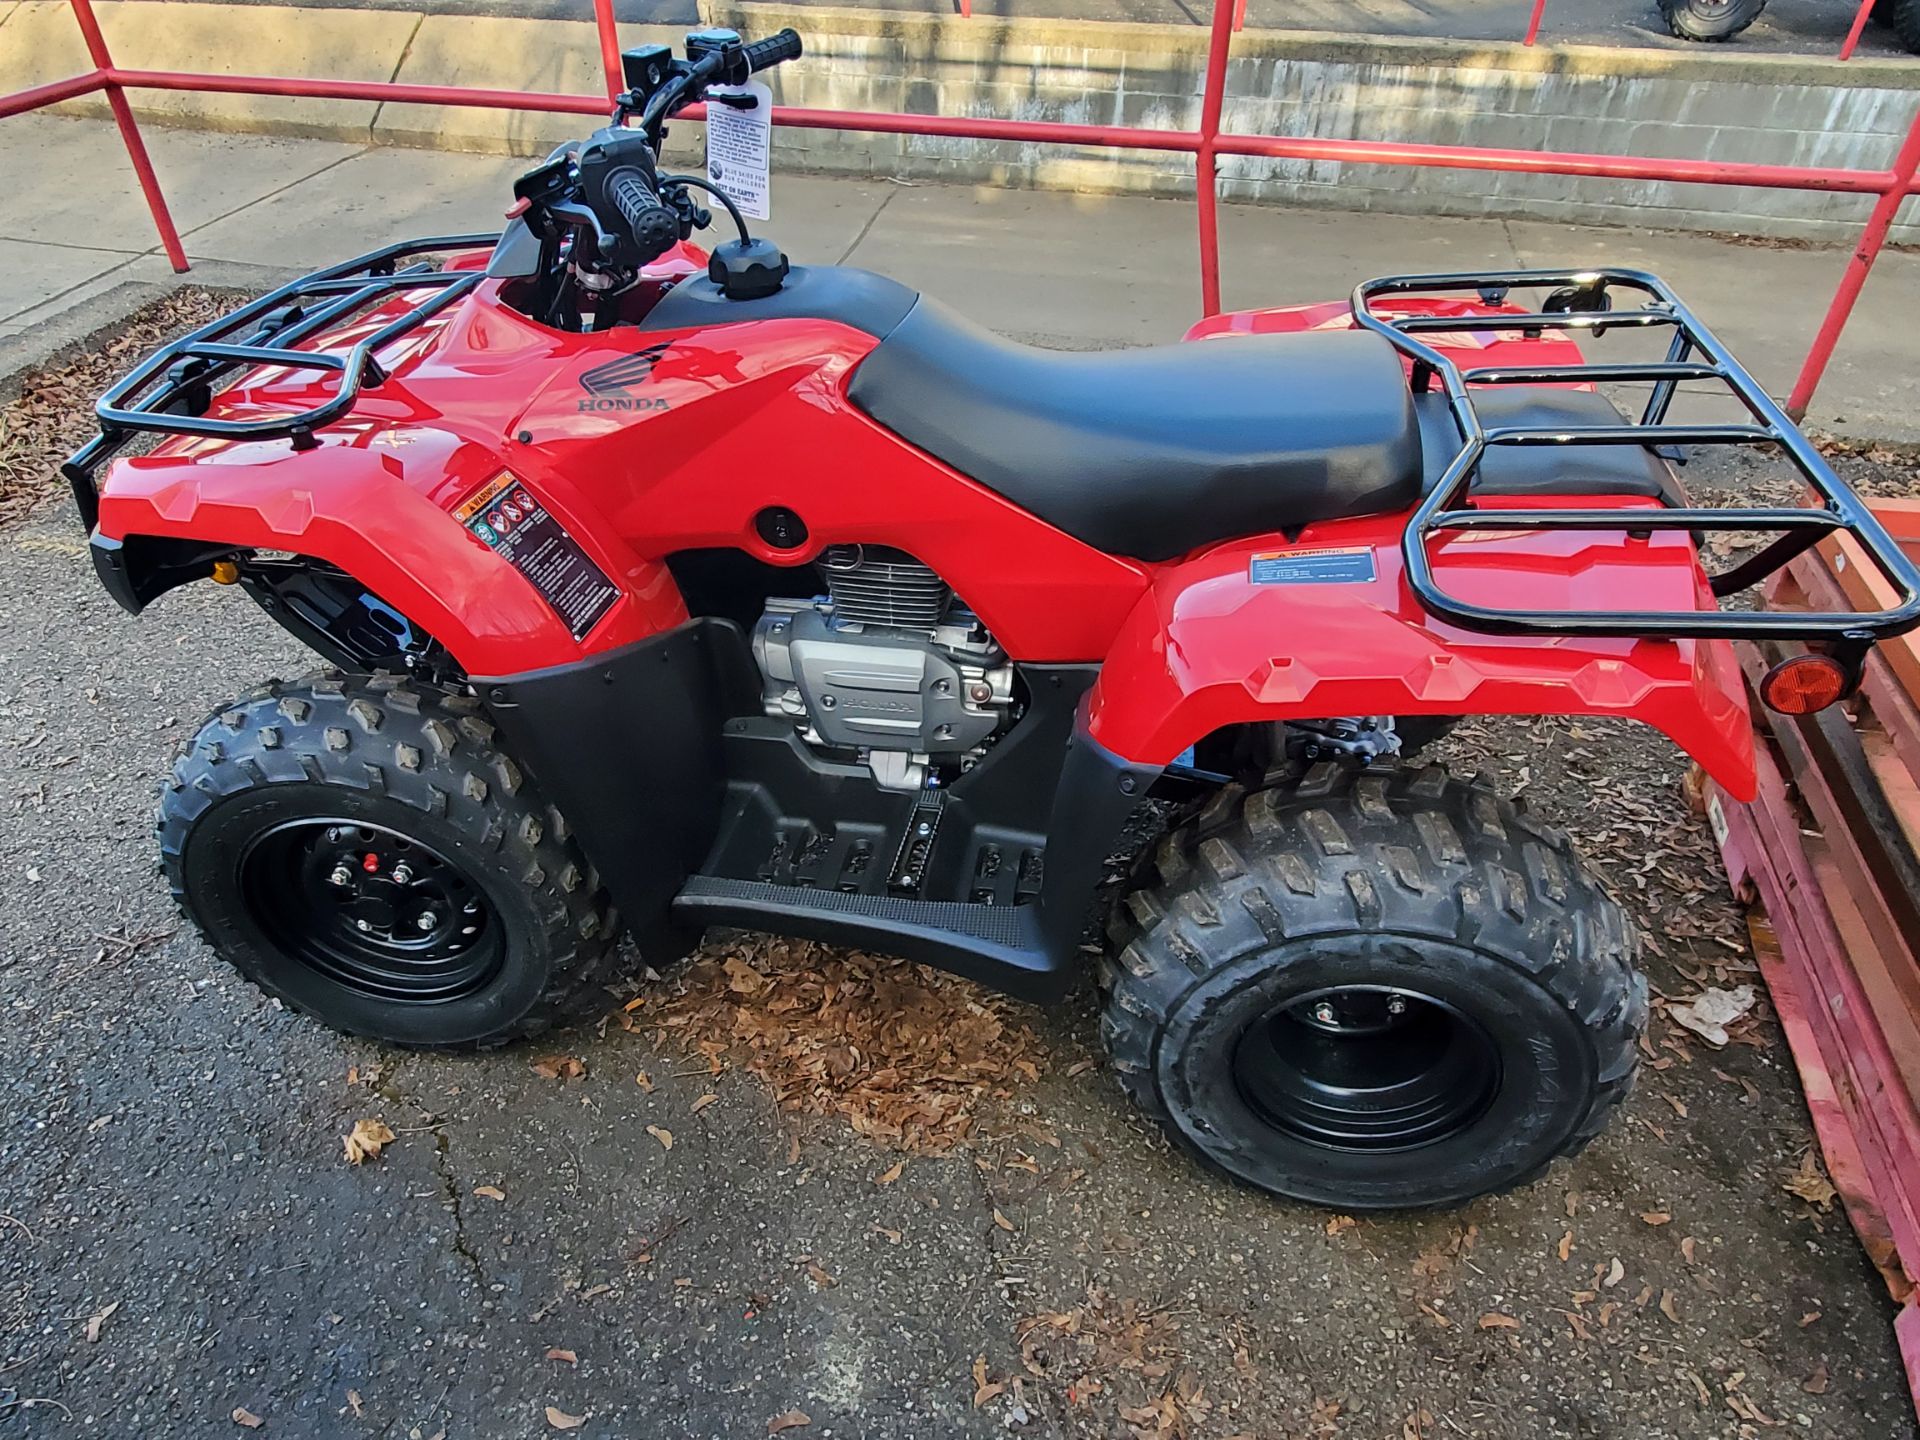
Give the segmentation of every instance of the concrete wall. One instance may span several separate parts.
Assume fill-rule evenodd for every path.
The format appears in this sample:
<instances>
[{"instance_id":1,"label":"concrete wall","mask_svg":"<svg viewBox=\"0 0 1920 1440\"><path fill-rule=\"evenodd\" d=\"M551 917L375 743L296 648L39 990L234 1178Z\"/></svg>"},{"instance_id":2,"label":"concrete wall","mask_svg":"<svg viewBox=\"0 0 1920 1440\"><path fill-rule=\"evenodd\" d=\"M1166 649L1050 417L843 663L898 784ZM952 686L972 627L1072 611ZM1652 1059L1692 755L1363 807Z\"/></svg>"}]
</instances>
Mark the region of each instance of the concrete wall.
<instances>
[{"instance_id":1,"label":"concrete wall","mask_svg":"<svg viewBox=\"0 0 1920 1440\"><path fill-rule=\"evenodd\" d=\"M1920 103L1920 63L1745 56L1719 47L1680 52L1562 48L1249 31L1235 40L1224 125L1246 133L1470 145L1878 169L1886 166ZM702 0L712 20L760 35L790 23L807 38L808 58L774 74L781 103L814 108L982 116L1188 129L1198 127L1206 37L1201 28L1040 20L995 20ZM130 67L315 75L589 93L598 88L597 43L590 23L108 0L98 6L117 61ZM1437 169L1226 157L1223 193L1230 200L1345 209L1540 219L1829 240L1851 237L1871 202L1852 196ZM781 128L775 135L780 167L1034 187L1187 196L1194 188L1187 156ZM582 130L582 119L446 107L149 93L135 95L140 113L172 122L532 154ZM85 55L64 0L0 0L0 91L86 69ZM627 26L625 43L675 38L668 28ZM1920 205L1912 205L1896 238L1920 241ZM679 126L674 149L684 156L698 143L698 126Z\"/></svg>"}]
</instances>

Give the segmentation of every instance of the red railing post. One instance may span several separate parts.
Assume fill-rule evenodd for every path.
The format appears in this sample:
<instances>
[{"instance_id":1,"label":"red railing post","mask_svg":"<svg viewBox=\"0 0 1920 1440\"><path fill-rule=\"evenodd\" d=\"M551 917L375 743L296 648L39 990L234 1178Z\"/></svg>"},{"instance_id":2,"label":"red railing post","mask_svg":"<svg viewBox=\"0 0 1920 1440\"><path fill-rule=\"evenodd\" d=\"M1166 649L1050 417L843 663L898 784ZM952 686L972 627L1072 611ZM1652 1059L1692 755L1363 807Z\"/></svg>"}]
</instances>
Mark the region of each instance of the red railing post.
<instances>
[{"instance_id":1,"label":"red railing post","mask_svg":"<svg viewBox=\"0 0 1920 1440\"><path fill-rule=\"evenodd\" d=\"M1787 413L1796 420L1803 418L1874 263L1920 169L1920 110L1915 118L1865 226L1787 402Z\"/></svg>"},{"instance_id":2,"label":"red railing post","mask_svg":"<svg viewBox=\"0 0 1920 1440\"><path fill-rule=\"evenodd\" d=\"M603 67L605 88L609 101L613 100L625 89L618 30L611 0L593 0L593 7Z\"/></svg>"},{"instance_id":3,"label":"red railing post","mask_svg":"<svg viewBox=\"0 0 1920 1440\"><path fill-rule=\"evenodd\" d=\"M1203 318L1218 314L1222 305L1220 290L1216 146L1222 117L1227 64L1238 0L1215 0L1203 92L1201 120L1195 163L1198 235Z\"/></svg>"},{"instance_id":4,"label":"red railing post","mask_svg":"<svg viewBox=\"0 0 1920 1440\"><path fill-rule=\"evenodd\" d=\"M1534 45L1541 27L1546 0L1534 0L1528 28L1524 38L1523 45L1530 47Z\"/></svg>"},{"instance_id":5,"label":"red railing post","mask_svg":"<svg viewBox=\"0 0 1920 1440\"><path fill-rule=\"evenodd\" d=\"M1847 37L1838 55L1840 61L1847 61L1854 52L1861 35L1873 9L1875 0L1861 0Z\"/></svg>"},{"instance_id":6,"label":"red railing post","mask_svg":"<svg viewBox=\"0 0 1920 1440\"><path fill-rule=\"evenodd\" d=\"M90 0L69 0L94 65L104 78L103 88L118 129L172 269L177 273L185 273L191 268L123 89L114 77L112 60Z\"/></svg>"}]
</instances>

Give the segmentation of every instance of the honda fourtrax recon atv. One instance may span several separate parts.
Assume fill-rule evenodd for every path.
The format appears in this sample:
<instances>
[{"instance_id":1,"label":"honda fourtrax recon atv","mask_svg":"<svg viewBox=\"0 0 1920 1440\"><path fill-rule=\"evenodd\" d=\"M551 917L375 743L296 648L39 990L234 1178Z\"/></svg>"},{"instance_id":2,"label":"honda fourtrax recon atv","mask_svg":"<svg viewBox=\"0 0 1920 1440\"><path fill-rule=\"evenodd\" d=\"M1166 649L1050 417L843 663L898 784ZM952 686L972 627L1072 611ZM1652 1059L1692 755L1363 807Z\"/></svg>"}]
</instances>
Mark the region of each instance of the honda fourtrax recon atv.
<instances>
[{"instance_id":1,"label":"honda fourtrax recon atv","mask_svg":"<svg viewBox=\"0 0 1920 1440\"><path fill-rule=\"evenodd\" d=\"M660 168L664 123L694 102L751 104L748 75L801 53L793 32L752 44L714 29L629 53L614 122L521 178L505 232L400 243L293 282L149 357L99 402L101 433L66 465L104 585L131 612L190 580L237 584L334 668L224 707L187 747L163 796L158 831L167 879L212 946L269 994L341 1030L406 1046L494 1046L605 1000L624 935L657 967L721 924L911 956L1032 1000L1070 988L1109 857L1142 834L1098 963L1106 1043L1124 1089L1199 1158L1269 1192L1351 1208L1444 1205L1522 1182L1591 1139L1628 1092L1648 1005L1632 927L1569 846L1492 790L1404 758L1458 715L1632 716L1668 734L1735 798L1754 791L1753 740L1732 636L1773 649L1768 702L1804 712L1847 694L1874 639L1920 625L1920 576L1781 410L1657 278L1632 270L1421 275L1361 283L1350 302L1222 315L1157 349L1057 354L1004 341L900 283L856 269L793 264L710 182ZM1836 531L1848 533L1903 597L1880 615L1723 610L1717 605ZM1678 446L1776 446L1811 488L1807 508L1692 509L1669 467ZM1754 559L1709 576L1700 537L1724 529L1772 532ZM1651 337L1656 358L1601 366L1582 360L1574 332ZM1680 386L1742 401L1741 423L1669 420ZM738 233L706 253L688 242L719 211Z\"/></svg>"}]
</instances>

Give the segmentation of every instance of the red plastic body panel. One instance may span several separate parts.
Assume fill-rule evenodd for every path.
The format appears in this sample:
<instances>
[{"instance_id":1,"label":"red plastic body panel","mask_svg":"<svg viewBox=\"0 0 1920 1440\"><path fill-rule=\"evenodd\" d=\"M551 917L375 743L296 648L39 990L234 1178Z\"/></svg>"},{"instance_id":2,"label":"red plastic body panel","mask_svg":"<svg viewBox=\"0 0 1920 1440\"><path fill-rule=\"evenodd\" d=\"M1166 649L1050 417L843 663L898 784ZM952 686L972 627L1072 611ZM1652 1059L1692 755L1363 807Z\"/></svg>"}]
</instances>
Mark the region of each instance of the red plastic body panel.
<instances>
[{"instance_id":1,"label":"red plastic body panel","mask_svg":"<svg viewBox=\"0 0 1920 1440\"><path fill-rule=\"evenodd\" d=\"M1237 541L1161 571L1109 649L1089 707L1091 733L1111 750L1146 764L1169 762L1198 737L1235 723L1364 714L1598 714L1638 719L1665 732L1731 792L1747 797L1753 785L1752 731L1737 668L1726 642L1506 637L1466 631L1436 621L1419 608L1405 584L1399 545L1403 515L1336 521L1310 528L1293 541ZM1635 605L1680 608L1711 604L1690 542L1682 532L1660 531L1638 541L1621 532L1462 532L1434 546L1435 577L1449 592L1467 601L1546 609L1602 609L1630 594ZM1353 549L1369 551L1375 578L1366 582L1262 584L1252 580L1254 558L1264 552Z\"/></svg>"},{"instance_id":2,"label":"red plastic body panel","mask_svg":"<svg viewBox=\"0 0 1920 1440\"><path fill-rule=\"evenodd\" d=\"M438 638L470 675L496 678L578 662L680 624L688 616L665 559L689 548L734 547L775 565L803 565L840 540L899 546L942 573L1017 661L1103 664L1089 714L1095 736L1126 760L1162 764L1224 724L1352 714L1595 713L1639 718L1669 733L1735 795L1751 792L1752 759L1742 691L1722 646L1649 641L1507 639L1440 626L1416 607L1402 581L1398 548L1404 514L1323 523L1296 537L1250 536L1168 564L1110 557L1059 531L883 429L847 400L847 379L876 342L864 332L814 319L759 320L675 331L556 332L509 308L493 281L382 353L387 380L365 392L350 421L322 429L317 447L177 439L113 465L102 490L101 534L175 536L311 555L342 568ZM1536 533L1458 536L1435 555L1443 585L1467 598L1549 609L1712 605L1687 537ZM577 640L529 581L448 513L503 470L531 489L622 591L606 615ZM1248 570L1255 553L1323 547L1368 549L1375 578L1362 584L1254 584ZM217 398L215 413L237 417L283 414L328 398L325 377L260 369ZM1192 331L1200 338L1346 324L1343 304L1222 316ZM1489 351L1487 361L1577 361L1573 344L1514 336L1459 337ZM776 551L755 532L755 514L774 505L797 511L809 532L802 546ZM652 366L611 393L582 387L586 370L651 350ZM335 349L377 328L391 312L376 310L310 344ZM690 246L662 262L663 284L699 264Z\"/></svg>"}]
</instances>

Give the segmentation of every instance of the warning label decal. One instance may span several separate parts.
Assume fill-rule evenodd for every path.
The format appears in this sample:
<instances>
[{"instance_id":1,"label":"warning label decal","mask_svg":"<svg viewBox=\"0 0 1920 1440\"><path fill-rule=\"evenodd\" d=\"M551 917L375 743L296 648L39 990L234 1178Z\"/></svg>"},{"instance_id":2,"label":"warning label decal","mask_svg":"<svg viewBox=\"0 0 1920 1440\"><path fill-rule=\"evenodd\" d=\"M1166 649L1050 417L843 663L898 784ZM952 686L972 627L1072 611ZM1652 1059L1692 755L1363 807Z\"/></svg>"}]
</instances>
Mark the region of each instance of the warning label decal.
<instances>
[{"instance_id":1,"label":"warning label decal","mask_svg":"<svg viewBox=\"0 0 1920 1440\"><path fill-rule=\"evenodd\" d=\"M455 519L528 579L579 640L605 615L621 592L538 499L509 472L502 472L454 509Z\"/></svg>"},{"instance_id":2,"label":"warning label decal","mask_svg":"<svg viewBox=\"0 0 1920 1440\"><path fill-rule=\"evenodd\" d=\"M1372 548L1362 546L1336 549L1304 549L1258 553L1250 558L1249 581L1254 584L1335 584L1372 582L1376 577Z\"/></svg>"}]
</instances>

